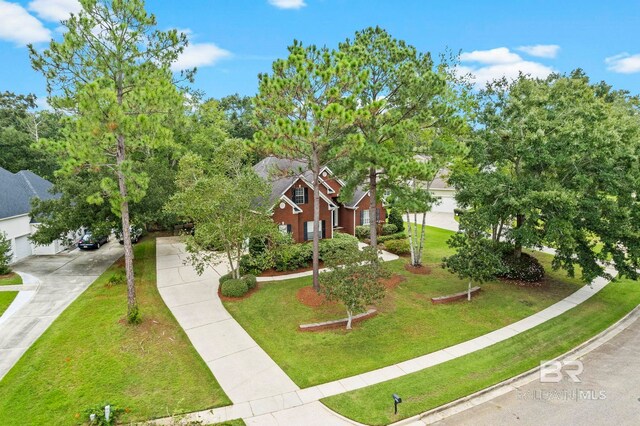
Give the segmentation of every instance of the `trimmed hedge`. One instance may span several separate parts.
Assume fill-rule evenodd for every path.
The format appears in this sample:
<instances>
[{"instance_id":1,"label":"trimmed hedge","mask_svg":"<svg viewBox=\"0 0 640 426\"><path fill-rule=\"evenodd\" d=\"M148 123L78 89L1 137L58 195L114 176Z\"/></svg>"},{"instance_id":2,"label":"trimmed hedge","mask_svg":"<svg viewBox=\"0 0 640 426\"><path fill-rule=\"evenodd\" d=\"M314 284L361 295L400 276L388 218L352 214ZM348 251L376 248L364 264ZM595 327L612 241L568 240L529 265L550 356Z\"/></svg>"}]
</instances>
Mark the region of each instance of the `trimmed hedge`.
<instances>
[{"instance_id":1,"label":"trimmed hedge","mask_svg":"<svg viewBox=\"0 0 640 426\"><path fill-rule=\"evenodd\" d=\"M398 227L394 224L389 223L387 224L383 224L382 227L382 236L385 236L394 234L398 232Z\"/></svg>"},{"instance_id":2,"label":"trimmed hedge","mask_svg":"<svg viewBox=\"0 0 640 426\"><path fill-rule=\"evenodd\" d=\"M244 280L240 279L230 279L221 284L221 294L226 297L241 297L247 293L249 288Z\"/></svg>"},{"instance_id":3,"label":"trimmed hedge","mask_svg":"<svg viewBox=\"0 0 640 426\"><path fill-rule=\"evenodd\" d=\"M408 239L395 239L393 240L387 240L384 244L386 250L397 255L405 255L410 253L410 247Z\"/></svg>"},{"instance_id":4,"label":"trimmed hedge","mask_svg":"<svg viewBox=\"0 0 640 426\"><path fill-rule=\"evenodd\" d=\"M221 276L219 280L219 284L221 285L225 282L230 280L233 279L232 272L230 272L226 274Z\"/></svg>"},{"instance_id":5,"label":"trimmed hedge","mask_svg":"<svg viewBox=\"0 0 640 426\"><path fill-rule=\"evenodd\" d=\"M394 224L397 228L396 232L400 232L404 231L404 223L401 212L396 208L392 208L389 213L387 218L387 222L390 224Z\"/></svg>"},{"instance_id":6,"label":"trimmed hedge","mask_svg":"<svg viewBox=\"0 0 640 426\"><path fill-rule=\"evenodd\" d=\"M355 236L360 240L362 240L370 237L370 227L367 225L361 225L355 227Z\"/></svg>"},{"instance_id":7,"label":"trimmed hedge","mask_svg":"<svg viewBox=\"0 0 640 426\"><path fill-rule=\"evenodd\" d=\"M257 279L255 275L254 275L249 274L242 277L242 280L246 283L249 290L254 289L257 285Z\"/></svg>"},{"instance_id":8,"label":"trimmed hedge","mask_svg":"<svg viewBox=\"0 0 640 426\"><path fill-rule=\"evenodd\" d=\"M329 257L334 256L343 256L348 253L357 248L358 244L358 240L356 237L343 233L334 233L333 238L331 239L324 239L320 241L319 254L320 260L325 260Z\"/></svg>"},{"instance_id":9,"label":"trimmed hedge","mask_svg":"<svg viewBox=\"0 0 640 426\"><path fill-rule=\"evenodd\" d=\"M400 232L392 234L388 235L384 235L377 238L379 243L383 243L390 240L394 240L403 239L407 238L407 235L403 232Z\"/></svg>"}]
</instances>

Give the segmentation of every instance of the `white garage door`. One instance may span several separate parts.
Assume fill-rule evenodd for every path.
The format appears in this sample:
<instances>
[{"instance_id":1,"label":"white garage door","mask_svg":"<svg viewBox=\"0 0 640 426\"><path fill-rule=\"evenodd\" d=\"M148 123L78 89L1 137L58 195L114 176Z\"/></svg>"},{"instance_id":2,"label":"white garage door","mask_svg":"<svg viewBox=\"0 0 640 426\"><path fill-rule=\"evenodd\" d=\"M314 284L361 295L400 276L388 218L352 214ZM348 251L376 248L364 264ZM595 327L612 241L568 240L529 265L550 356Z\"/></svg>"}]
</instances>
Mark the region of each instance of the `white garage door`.
<instances>
[{"instance_id":1,"label":"white garage door","mask_svg":"<svg viewBox=\"0 0 640 426\"><path fill-rule=\"evenodd\" d=\"M453 213L457 205L454 197L442 196L440 204L433 207L432 212L448 213Z\"/></svg>"},{"instance_id":2,"label":"white garage door","mask_svg":"<svg viewBox=\"0 0 640 426\"><path fill-rule=\"evenodd\" d=\"M14 257L18 260L28 256L32 254L31 251L31 247L30 243L28 239L28 235L20 237L15 238L15 244Z\"/></svg>"}]
</instances>

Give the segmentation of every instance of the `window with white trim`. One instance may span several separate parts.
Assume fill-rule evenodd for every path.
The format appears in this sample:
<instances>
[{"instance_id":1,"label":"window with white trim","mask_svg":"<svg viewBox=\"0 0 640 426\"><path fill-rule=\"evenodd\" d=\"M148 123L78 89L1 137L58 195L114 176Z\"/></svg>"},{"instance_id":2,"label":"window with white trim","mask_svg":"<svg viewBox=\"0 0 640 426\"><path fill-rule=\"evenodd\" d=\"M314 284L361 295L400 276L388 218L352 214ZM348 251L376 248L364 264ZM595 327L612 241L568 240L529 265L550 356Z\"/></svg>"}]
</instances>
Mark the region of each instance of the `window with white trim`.
<instances>
[{"instance_id":1,"label":"window with white trim","mask_svg":"<svg viewBox=\"0 0 640 426\"><path fill-rule=\"evenodd\" d=\"M305 189L304 187L294 188L294 195L293 199L294 203L299 204L304 204L305 202Z\"/></svg>"},{"instance_id":2,"label":"window with white trim","mask_svg":"<svg viewBox=\"0 0 640 426\"><path fill-rule=\"evenodd\" d=\"M361 223L361 225L369 225L370 223L369 211L368 209L366 210L362 210Z\"/></svg>"}]
</instances>

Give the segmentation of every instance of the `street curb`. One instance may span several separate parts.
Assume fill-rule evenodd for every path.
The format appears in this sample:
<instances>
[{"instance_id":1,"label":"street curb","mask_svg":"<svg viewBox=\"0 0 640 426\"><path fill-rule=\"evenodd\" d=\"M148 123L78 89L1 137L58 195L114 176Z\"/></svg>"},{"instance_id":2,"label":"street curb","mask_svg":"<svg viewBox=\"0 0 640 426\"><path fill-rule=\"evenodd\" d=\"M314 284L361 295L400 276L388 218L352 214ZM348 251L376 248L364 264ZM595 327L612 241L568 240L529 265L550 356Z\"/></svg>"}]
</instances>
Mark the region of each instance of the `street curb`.
<instances>
[{"instance_id":1,"label":"street curb","mask_svg":"<svg viewBox=\"0 0 640 426\"><path fill-rule=\"evenodd\" d=\"M491 400L499 396L517 389L539 378L539 366L530 370L464 397L422 413L391 424L388 426L400 426L422 424L427 425L439 421ZM555 358L556 361L573 360L580 358L604 344L634 323L640 316L640 305L638 305L621 319L600 333L565 353Z\"/></svg>"}]
</instances>

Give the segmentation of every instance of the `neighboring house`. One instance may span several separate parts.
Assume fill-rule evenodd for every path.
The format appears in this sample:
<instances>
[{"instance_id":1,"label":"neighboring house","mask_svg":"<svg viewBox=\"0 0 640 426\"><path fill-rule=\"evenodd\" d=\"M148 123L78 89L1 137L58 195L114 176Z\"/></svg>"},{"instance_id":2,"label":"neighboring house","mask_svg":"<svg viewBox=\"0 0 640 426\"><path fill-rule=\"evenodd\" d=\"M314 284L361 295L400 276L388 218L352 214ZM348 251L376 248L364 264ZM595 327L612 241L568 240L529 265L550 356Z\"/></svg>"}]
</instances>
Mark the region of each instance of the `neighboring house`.
<instances>
[{"instance_id":1,"label":"neighboring house","mask_svg":"<svg viewBox=\"0 0 640 426\"><path fill-rule=\"evenodd\" d=\"M449 213L453 213L457 206L455 198L456 192L454 187L450 186L446 180L449 172L447 169L441 169L435 179L431 182L430 191L432 194L440 199L440 203L432 207L432 212Z\"/></svg>"},{"instance_id":2,"label":"neighboring house","mask_svg":"<svg viewBox=\"0 0 640 426\"><path fill-rule=\"evenodd\" d=\"M52 186L50 182L29 171L21 171L14 174L0 167L0 233L4 232L10 241L13 254L13 262L34 254L54 254L66 249L60 241L54 241L51 245L37 246L29 241L29 236L36 231L38 225L30 216L32 198L39 198L44 200L55 198L49 191Z\"/></svg>"},{"instance_id":3,"label":"neighboring house","mask_svg":"<svg viewBox=\"0 0 640 426\"><path fill-rule=\"evenodd\" d=\"M445 168L439 170L435 178L429 183L429 190L431 194L437 197L440 201L437 205L433 205L431 211L439 213L453 213L457 206L455 198L456 193L455 188L449 185L448 180L449 170ZM417 155L413 157L419 161L427 162L431 159L429 156L421 155Z\"/></svg>"},{"instance_id":4,"label":"neighboring house","mask_svg":"<svg viewBox=\"0 0 640 426\"><path fill-rule=\"evenodd\" d=\"M282 232L290 233L296 242L309 241L313 239L313 214L314 210L313 197L312 172L308 170L307 164L302 161L280 159L271 156L264 159L254 166L256 173L271 184L272 192L269 200L272 206L272 217ZM352 199L348 201L339 200L340 192L344 185L342 181L334 175L327 166L321 169L320 218L320 228L321 238L333 238L333 231L342 232L354 235L356 225L370 225L369 209L370 205L369 192L360 187L355 190ZM386 215L384 208L380 202L377 207L377 222L384 222Z\"/></svg>"}]
</instances>

